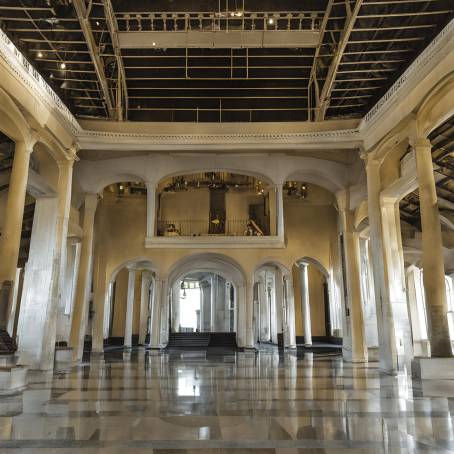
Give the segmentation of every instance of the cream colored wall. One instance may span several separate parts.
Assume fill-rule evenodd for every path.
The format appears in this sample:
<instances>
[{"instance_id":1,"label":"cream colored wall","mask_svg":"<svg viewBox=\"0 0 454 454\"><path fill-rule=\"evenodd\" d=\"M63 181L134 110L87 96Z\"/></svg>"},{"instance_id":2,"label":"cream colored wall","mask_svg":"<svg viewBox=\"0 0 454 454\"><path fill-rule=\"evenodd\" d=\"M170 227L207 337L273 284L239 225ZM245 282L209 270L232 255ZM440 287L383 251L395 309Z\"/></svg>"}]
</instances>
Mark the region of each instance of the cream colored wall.
<instances>
[{"instance_id":1,"label":"cream colored wall","mask_svg":"<svg viewBox=\"0 0 454 454\"><path fill-rule=\"evenodd\" d=\"M263 203L263 196L258 196L255 191L237 191L233 190L228 191L226 195L226 213L227 219L234 220L249 220L249 205L254 204Z\"/></svg>"},{"instance_id":2,"label":"cream colored wall","mask_svg":"<svg viewBox=\"0 0 454 454\"><path fill-rule=\"evenodd\" d=\"M115 302L112 335L112 337L124 337L125 321L127 298L128 282L129 271L125 267L118 274L116 280ZM133 317L133 327L132 334L135 335L139 333L141 286L141 272L137 270L135 280L134 296Z\"/></svg>"},{"instance_id":3,"label":"cream colored wall","mask_svg":"<svg viewBox=\"0 0 454 454\"><path fill-rule=\"evenodd\" d=\"M146 219L146 198L121 199L118 203L114 195L108 194L99 202L96 215L95 238L96 243L102 242L102 252L105 256L107 282L118 267L131 260L150 260L160 278L164 278L177 261L191 254L211 252L228 256L237 262L245 272L247 279L251 279L256 268L266 261L276 261L291 269L295 260L305 257L311 257L319 261L326 269L330 269L330 255L331 243L337 239L337 213L333 205L333 194L317 186L308 185L309 198L305 200L284 198L284 211L286 234L286 247L282 249L247 249L243 248L231 249L179 249L175 248L161 249L144 247ZM124 325L122 325L118 335L123 335ZM298 306L300 300L296 299Z\"/></svg>"},{"instance_id":4,"label":"cream colored wall","mask_svg":"<svg viewBox=\"0 0 454 454\"><path fill-rule=\"evenodd\" d=\"M178 192L174 193L166 192L161 193L160 220L201 220L208 221L209 217L209 205L210 201L209 196L209 190L205 188L202 188L197 190L190 190L183 192Z\"/></svg>"},{"instance_id":5,"label":"cream colored wall","mask_svg":"<svg viewBox=\"0 0 454 454\"><path fill-rule=\"evenodd\" d=\"M125 325L126 303L128 280L128 270L125 268L118 273L116 280L115 295L115 299L113 319L112 328L111 332L113 337L124 337Z\"/></svg>"}]
</instances>

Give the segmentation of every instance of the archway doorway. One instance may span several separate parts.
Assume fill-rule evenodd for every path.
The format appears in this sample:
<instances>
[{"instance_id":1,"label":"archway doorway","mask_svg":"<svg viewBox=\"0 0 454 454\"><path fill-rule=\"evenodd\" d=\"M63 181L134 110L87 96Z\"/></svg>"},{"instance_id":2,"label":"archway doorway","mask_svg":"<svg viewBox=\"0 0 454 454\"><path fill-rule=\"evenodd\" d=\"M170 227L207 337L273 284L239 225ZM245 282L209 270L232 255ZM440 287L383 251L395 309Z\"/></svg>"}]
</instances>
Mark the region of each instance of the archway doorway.
<instances>
[{"instance_id":1,"label":"archway doorway","mask_svg":"<svg viewBox=\"0 0 454 454\"><path fill-rule=\"evenodd\" d=\"M210 272L199 271L185 275L181 280L176 281L172 289L172 297L169 323L171 332L197 332L201 333L222 332L235 332L235 289L231 282L218 274Z\"/></svg>"},{"instance_id":2,"label":"archway doorway","mask_svg":"<svg viewBox=\"0 0 454 454\"><path fill-rule=\"evenodd\" d=\"M295 286L295 302L296 306L295 311L296 335L297 345L312 346L313 343L329 343L342 344L341 318L341 308L332 297L332 293L330 287L331 277L327 270L317 261L311 258L305 257L294 264L293 271L293 275Z\"/></svg>"}]
</instances>

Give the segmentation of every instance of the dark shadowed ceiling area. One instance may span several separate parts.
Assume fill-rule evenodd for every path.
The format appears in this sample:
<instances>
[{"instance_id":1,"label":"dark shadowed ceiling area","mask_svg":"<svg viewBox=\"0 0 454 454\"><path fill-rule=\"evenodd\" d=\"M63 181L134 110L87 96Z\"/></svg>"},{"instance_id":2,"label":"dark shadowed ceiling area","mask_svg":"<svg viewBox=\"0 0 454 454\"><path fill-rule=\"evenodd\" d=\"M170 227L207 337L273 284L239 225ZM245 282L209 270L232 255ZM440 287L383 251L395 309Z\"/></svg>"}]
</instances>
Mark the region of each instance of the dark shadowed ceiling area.
<instances>
[{"instance_id":1,"label":"dark shadowed ceiling area","mask_svg":"<svg viewBox=\"0 0 454 454\"><path fill-rule=\"evenodd\" d=\"M299 121L362 117L453 17L454 0L303 0L214 0L197 1L173 0L0 0L0 24L2 29L47 80L77 117L140 121L204 122Z\"/></svg>"}]
</instances>

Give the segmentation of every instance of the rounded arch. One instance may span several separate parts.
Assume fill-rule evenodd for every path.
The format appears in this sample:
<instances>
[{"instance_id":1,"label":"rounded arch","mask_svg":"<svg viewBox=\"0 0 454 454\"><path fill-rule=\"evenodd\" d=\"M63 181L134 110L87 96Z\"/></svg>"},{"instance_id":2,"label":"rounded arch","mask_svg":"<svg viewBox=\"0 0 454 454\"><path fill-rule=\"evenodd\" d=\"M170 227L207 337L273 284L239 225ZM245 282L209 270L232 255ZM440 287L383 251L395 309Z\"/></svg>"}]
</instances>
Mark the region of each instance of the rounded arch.
<instances>
[{"instance_id":1,"label":"rounded arch","mask_svg":"<svg viewBox=\"0 0 454 454\"><path fill-rule=\"evenodd\" d=\"M129 259L122 262L117 266L113 268L113 269L110 273L110 278L108 279L108 283L114 282L119 272L126 267L138 264L145 269L148 269L156 273L156 268L153 263L149 258L145 257L135 257L130 259Z\"/></svg>"},{"instance_id":2,"label":"rounded arch","mask_svg":"<svg viewBox=\"0 0 454 454\"><path fill-rule=\"evenodd\" d=\"M337 179L330 176L325 172L320 170L300 170L291 173L286 177L284 181L302 181L319 186L325 189L330 193L335 194L340 190L344 189L344 185L340 181L336 181Z\"/></svg>"},{"instance_id":3,"label":"rounded arch","mask_svg":"<svg viewBox=\"0 0 454 454\"><path fill-rule=\"evenodd\" d=\"M118 183L134 182L135 181L145 182L145 179L141 176L131 173L114 173L116 174L109 175L105 177L100 179L97 183L95 192L100 192L104 190L108 186Z\"/></svg>"},{"instance_id":4,"label":"rounded arch","mask_svg":"<svg viewBox=\"0 0 454 454\"><path fill-rule=\"evenodd\" d=\"M281 262L275 258L269 257L271 258L266 258L258 262L254 269L253 275L254 274L255 275L262 267L269 266L274 266L280 269L283 275L287 276L291 276L291 272L289 268Z\"/></svg>"},{"instance_id":5,"label":"rounded arch","mask_svg":"<svg viewBox=\"0 0 454 454\"><path fill-rule=\"evenodd\" d=\"M234 174L247 176L254 177L263 181L271 185L275 184L270 177L262 173L246 169L247 170L221 166L221 167L206 166L208 167L200 167L200 163L191 168L187 168L176 170L159 177L157 184L169 178L194 174L200 173L213 172L224 172Z\"/></svg>"},{"instance_id":6,"label":"rounded arch","mask_svg":"<svg viewBox=\"0 0 454 454\"><path fill-rule=\"evenodd\" d=\"M22 114L17 106L9 95L4 90L0 88L0 130L12 140L16 142L21 141L28 143L31 142L31 131L25 118Z\"/></svg>"},{"instance_id":7,"label":"rounded arch","mask_svg":"<svg viewBox=\"0 0 454 454\"><path fill-rule=\"evenodd\" d=\"M244 286L246 282L246 278L243 268L234 260L226 255L215 253L195 253L184 257L176 262L170 269L168 273L168 282L170 286L188 274L198 271L210 272L218 275L231 282L238 287Z\"/></svg>"},{"instance_id":8,"label":"rounded arch","mask_svg":"<svg viewBox=\"0 0 454 454\"><path fill-rule=\"evenodd\" d=\"M302 262L304 262L314 266L318 271L320 271L323 276L328 280L330 275L327 269L316 259L308 256L303 257L296 260L295 261L296 264Z\"/></svg>"},{"instance_id":9,"label":"rounded arch","mask_svg":"<svg viewBox=\"0 0 454 454\"><path fill-rule=\"evenodd\" d=\"M454 97L454 72L451 72L435 85L426 96L417 111L416 118L418 129L418 133L424 137L426 137L435 129L447 120L454 115L454 109L452 101Z\"/></svg>"}]
</instances>

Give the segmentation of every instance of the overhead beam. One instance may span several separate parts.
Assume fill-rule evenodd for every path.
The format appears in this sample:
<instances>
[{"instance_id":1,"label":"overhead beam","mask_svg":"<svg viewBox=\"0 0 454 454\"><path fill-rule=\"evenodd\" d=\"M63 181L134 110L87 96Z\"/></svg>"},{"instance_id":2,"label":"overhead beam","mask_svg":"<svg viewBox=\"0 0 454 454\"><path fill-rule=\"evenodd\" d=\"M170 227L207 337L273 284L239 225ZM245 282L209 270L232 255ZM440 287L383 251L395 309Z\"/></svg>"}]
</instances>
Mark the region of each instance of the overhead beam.
<instances>
[{"instance_id":1,"label":"overhead beam","mask_svg":"<svg viewBox=\"0 0 454 454\"><path fill-rule=\"evenodd\" d=\"M82 30L84 35L89 52L95 68L96 73L106 105L109 117L112 119L116 119L116 110L114 109L106 76L105 68L96 43L90 23L89 17L89 13L84 0L73 0L73 4Z\"/></svg>"},{"instance_id":2,"label":"overhead beam","mask_svg":"<svg viewBox=\"0 0 454 454\"><path fill-rule=\"evenodd\" d=\"M128 117L128 110L129 104L125 70L122 58L121 53L118 35L118 25L112 5L110 0L102 0L106 22L109 32L117 64L118 75L116 105L118 119L123 121L123 110L125 119Z\"/></svg>"},{"instance_id":3,"label":"overhead beam","mask_svg":"<svg viewBox=\"0 0 454 454\"><path fill-rule=\"evenodd\" d=\"M316 121L323 121L329 106L331 93L333 88L339 66L356 20L363 2L363 0L356 0L352 9L350 3L346 0L345 4L347 12L347 17L342 31L337 49L331 61L327 76L320 95L315 117Z\"/></svg>"},{"instance_id":4,"label":"overhead beam","mask_svg":"<svg viewBox=\"0 0 454 454\"><path fill-rule=\"evenodd\" d=\"M320 52L323 42L325 32L327 27L328 21L334 2L334 0L329 0L325 12L320 28L320 33L318 42L315 53L311 70L309 84L308 83L309 94L313 93L312 92L312 82L314 85L314 91L316 99L316 105L319 101L319 89L317 77L317 68L318 60L320 56ZM309 112L309 120L313 119L312 118L312 108Z\"/></svg>"},{"instance_id":5,"label":"overhead beam","mask_svg":"<svg viewBox=\"0 0 454 454\"><path fill-rule=\"evenodd\" d=\"M141 31L119 32L118 36L120 47L126 49L189 48L271 48L313 48L317 46L319 35L319 30L230 30L210 31L190 30L185 32L165 31Z\"/></svg>"}]
</instances>

